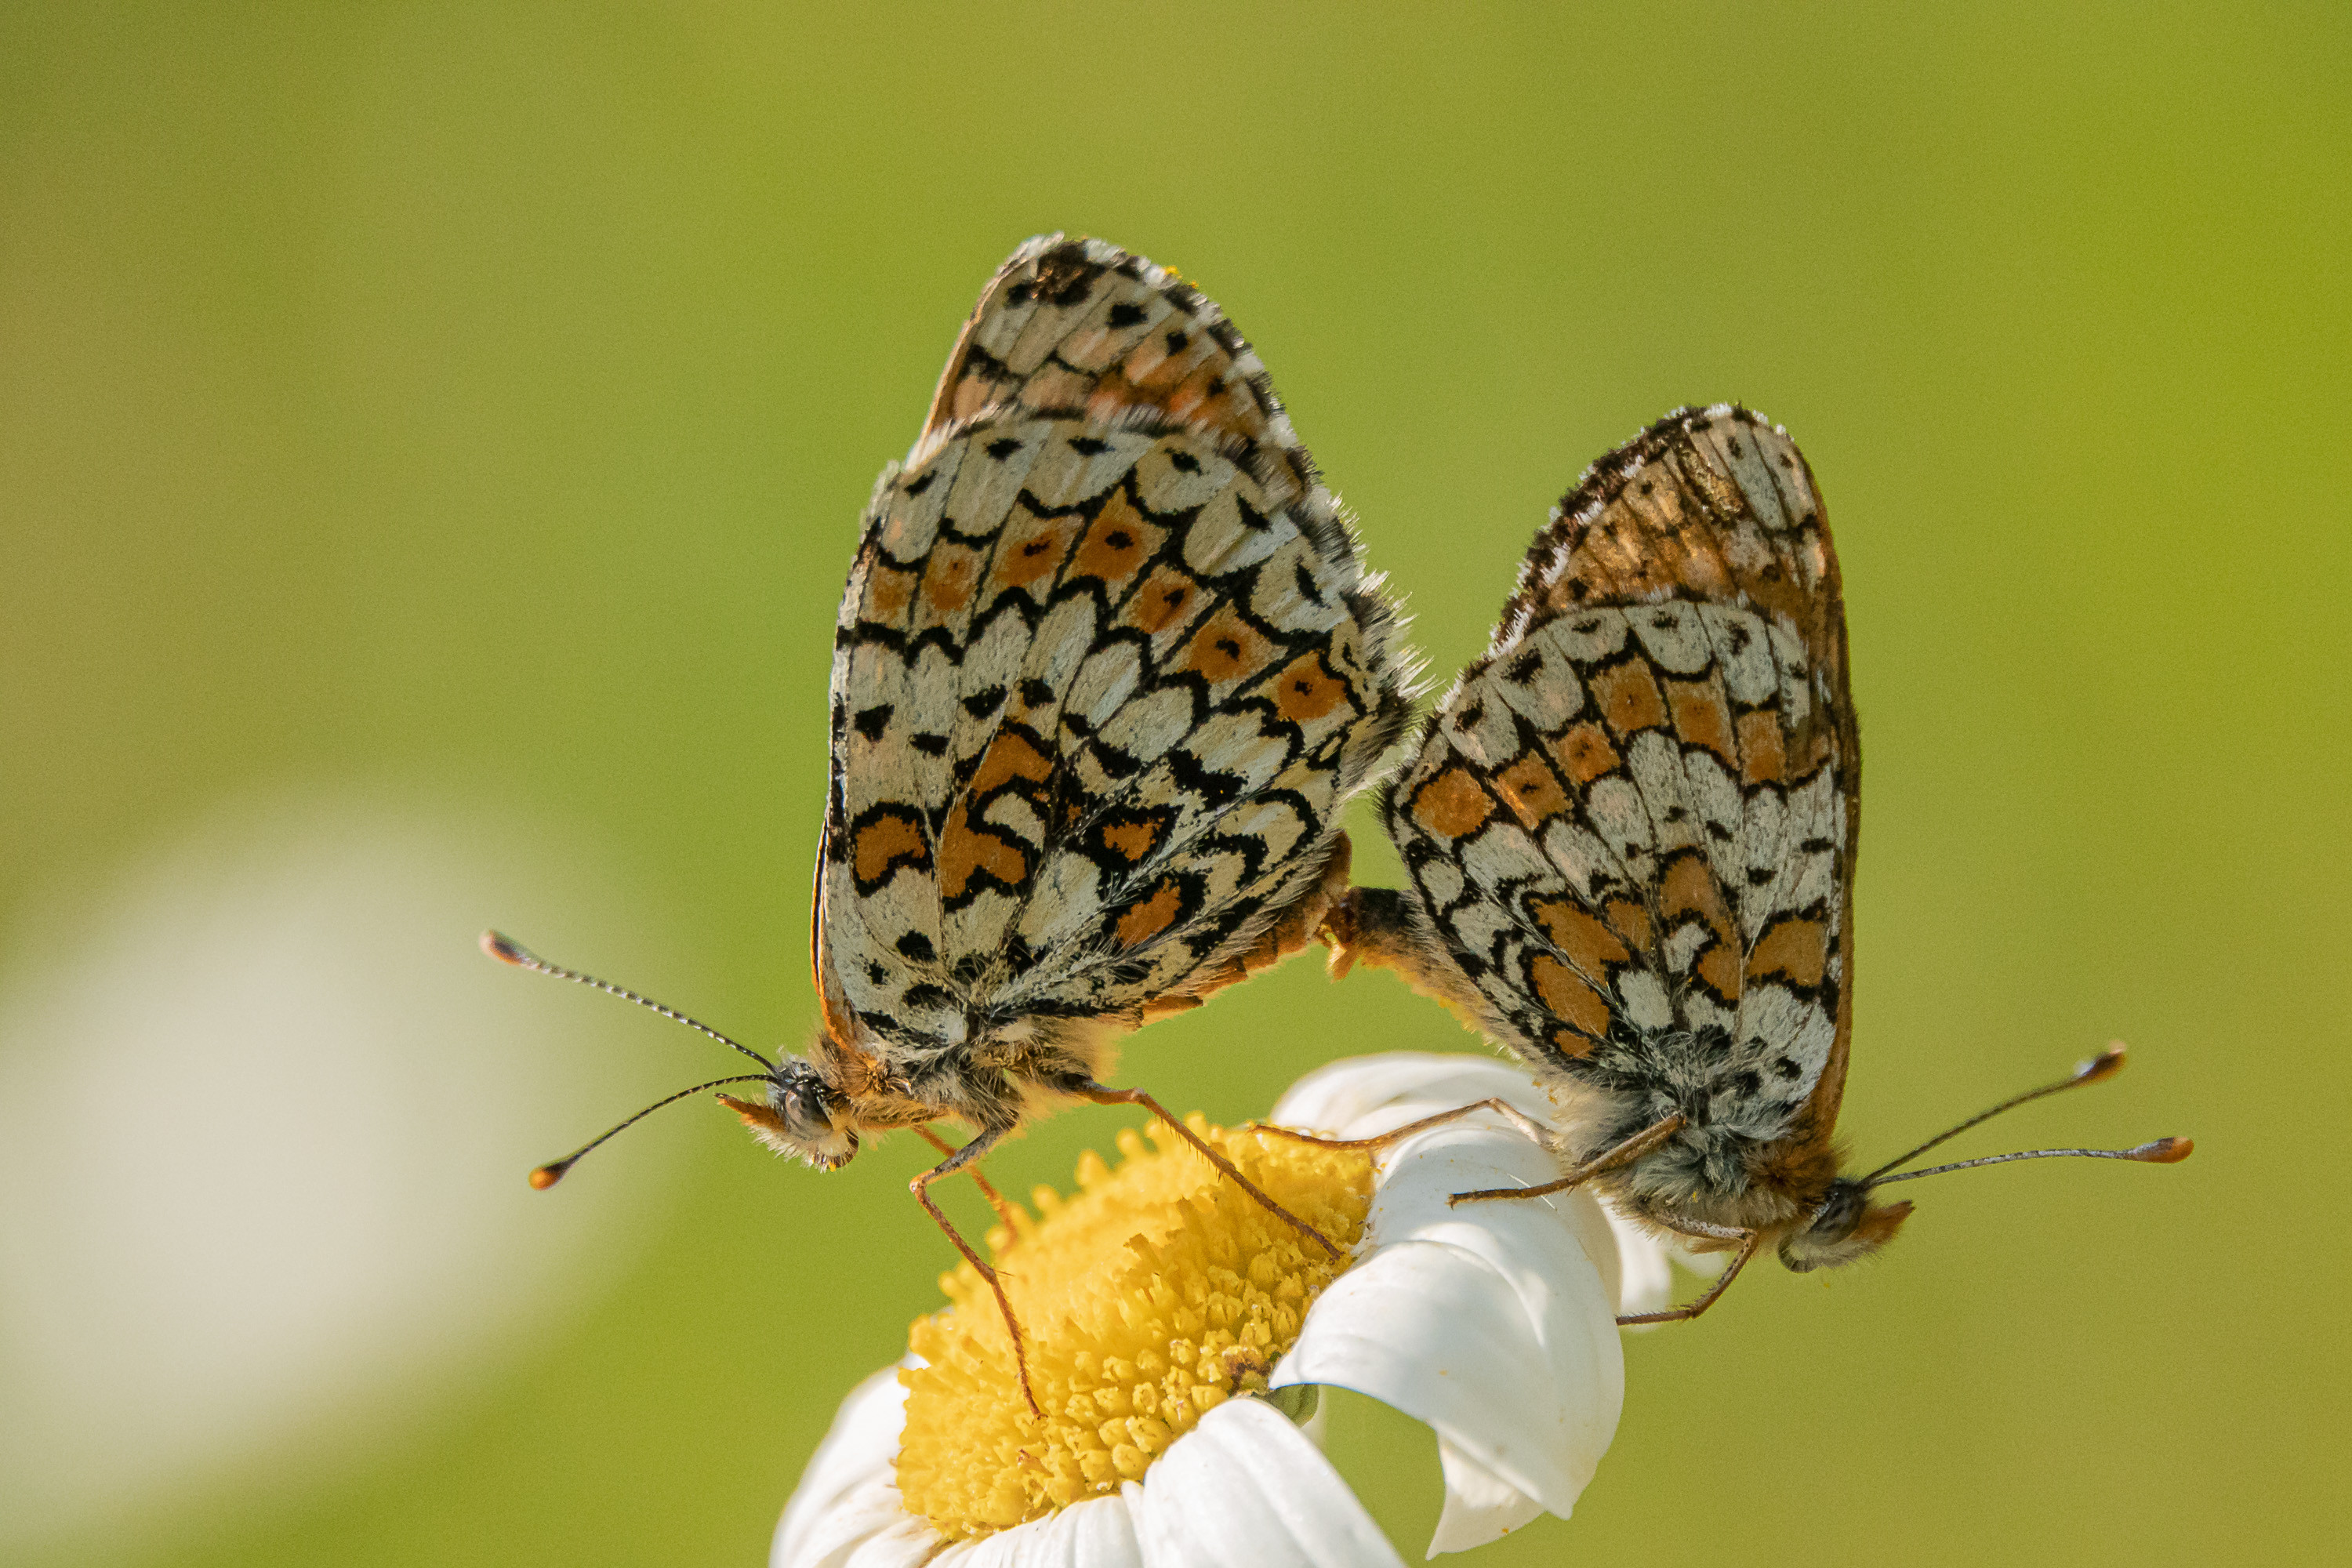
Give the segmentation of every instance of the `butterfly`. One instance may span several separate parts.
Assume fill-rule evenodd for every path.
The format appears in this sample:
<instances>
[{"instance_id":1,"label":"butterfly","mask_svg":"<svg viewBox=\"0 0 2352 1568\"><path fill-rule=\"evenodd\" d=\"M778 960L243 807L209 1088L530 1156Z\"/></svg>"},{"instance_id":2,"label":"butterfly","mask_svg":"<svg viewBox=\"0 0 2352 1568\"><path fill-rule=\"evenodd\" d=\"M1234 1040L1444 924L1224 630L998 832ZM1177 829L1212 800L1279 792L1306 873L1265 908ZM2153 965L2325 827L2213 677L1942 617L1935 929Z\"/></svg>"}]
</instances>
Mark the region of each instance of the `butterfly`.
<instances>
[{"instance_id":1,"label":"butterfly","mask_svg":"<svg viewBox=\"0 0 2352 1568\"><path fill-rule=\"evenodd\" d=\"M948 1156L912 1182L915 1195L996 1293L1018 1353L1020 1329L993 1273L927 1194L1033 1116L1068 1101L1142 1104L1275 1212L1284 1211L1140 1089L1107 1087L1115 1042L1144 1022L1182 1010L1307 945L1347 880L1350 850L1339 817L1409 720L1398 620L1253 351L1214 304L1172 273L1098 240L1053 237L1023 245L991 281L955 345L914 448L875 485L838 616L830 682L830 769L812 917L812 967L823 1020L806 1055L761 1062L756 1096L719 1096L768 1146L826 1170L848 1162L866 1134L913 1128ZM644 1001L489 936L492 955ZM550 1185L594 1143L533 1173ZM940 1121L973 1130L959 1148L929 1131Z\"/></svg>"},{"instance_id":2,"label":"butterfly","mask_svg":"<svg viewBox=\"0 0 2352 1568\"><path fill-rule=\"evenodd\" d=\"M1486 655L1461 672L1385 794L1381 812L1411 879L1405 889L1351 889L1326 919L1335 973L1358 962L1393 968L1530 1065L1563 1111L1556 1131L1489 1103L1558 1152L1567 1169L1553 1184L1458 1194L1455 1202L1527 1198L1589 1183L1630 1217L1699 1250L1731 1250L1730 1264L1701 1300L1627 1322L1696 1317L1767 1244L1794 1271L1842 1265L1873 1252L1897 1233L1913 1205L1873 1202L1876 1187L1963 1166L2066 1153L2170 1163L2193 1147L2177 1137L2121 1151L2033 1150L1897 1174L1896 1168L1994 1113L2118 1069L2120 1047L1863 1176L1842 1175L1833 1137L1850 1049L1860 758L1838 559L1811 470L1786 432L1744 407L1677 410L1588 469L1534 542Z\"/></svg>"}]
</instances>

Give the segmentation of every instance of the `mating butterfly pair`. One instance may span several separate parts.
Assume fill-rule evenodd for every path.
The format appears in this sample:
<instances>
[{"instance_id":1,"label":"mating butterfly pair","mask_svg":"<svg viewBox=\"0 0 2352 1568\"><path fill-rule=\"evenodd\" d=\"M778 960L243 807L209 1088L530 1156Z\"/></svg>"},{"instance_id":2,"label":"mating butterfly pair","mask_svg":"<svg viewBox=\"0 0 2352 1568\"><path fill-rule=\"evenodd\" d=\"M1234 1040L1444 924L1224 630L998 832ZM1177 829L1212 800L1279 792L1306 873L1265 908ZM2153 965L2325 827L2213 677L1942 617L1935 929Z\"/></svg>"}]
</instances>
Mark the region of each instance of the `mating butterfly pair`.
<instances>
[{"instance_id":1,"label":"mating butterfly pair","mask_svg":"<svg viewBox=\"0 0 2352 1568\"><path fill-rule=\"evenodd\" d=\"M1143 1104L1244 1187L1243 1176L1144 1093L1101 1083L1115 1038L1325 938L1339 973L1356 960L1395 968L1535 1069L1564 1112L1557 1131L1521 1121L1563 1162L1558 1184L1467 1198L1518 1198L1590 1181L1644 1223L1736 1257L1706 1298L1660 1317L1695 1316L1768 1241L1794 1269L1846 1262L1890 1237L1911 1206L1870 1205L1872 1187L1928 1172L1841 1178L1831 1144L1849 1045L1858 754L1837 559L1811 471L1785 433L1741 407L1678 411L1591 468L1536 540L1490 647L1436 706L1382 804L1412 881L1404 890L1350 889L1341 814L1406 728L1410 664L1395 616L1253 352L1211 301L1165 270L1101 242L1051 237L1023 246L992 281L956 344L914 450L877 484L839 616L831 683L831 770L812 932L823 1024L806 1057L760 1061L758 1098L720 1097L771 1146L829 1170L855 1154L861 1133L911 1127L947 1153L912 1190L997 1295L1017 1350L1021 1331L992 1272L928 1195L939 1177L973 1163L1025 1117L1064 1100ZM2121 1151L2041 1151L2150 1161L2185 1157L2186 1139ZM488 936L495 956L617 993ZM2114 1051L2037 1095L2112 1071ZM974 1130L954 1149L929 1126L942 1120ZM549 1186L587 1149L532 1173Z\"/></svg>"}]
</instances>

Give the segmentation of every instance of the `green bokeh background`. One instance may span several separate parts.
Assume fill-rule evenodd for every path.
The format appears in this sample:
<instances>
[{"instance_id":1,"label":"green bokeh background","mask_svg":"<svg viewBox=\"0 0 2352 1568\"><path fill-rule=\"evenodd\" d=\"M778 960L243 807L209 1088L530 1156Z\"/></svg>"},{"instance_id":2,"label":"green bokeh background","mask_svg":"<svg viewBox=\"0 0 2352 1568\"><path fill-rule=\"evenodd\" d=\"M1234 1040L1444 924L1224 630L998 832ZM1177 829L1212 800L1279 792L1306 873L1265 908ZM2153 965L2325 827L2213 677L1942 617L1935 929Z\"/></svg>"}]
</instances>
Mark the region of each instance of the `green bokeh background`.
<instances>
[{"instance_id":1,"label":"green bokeh background","mask_svg":"<svg viewBox=\"0 0 2352 1568\"><path fill-rule=\"evenodd\" d=\"M257 784L396 779L576 825L661 928L565 958L667 993L651 953L693 950L703 991L670 1000L756 1039L798 1041L814 1013L803 967L831 616L869 483L906 445L976 289L1020 238L1055 227L1105 235L1197 278L1253 338L1441 671L1475 653L1530 533L1584 463L1674 405L1736 396L1786 422L1811 456L1839 531L1870 767L1849 1133L1864 1155L1888 1152L2121 1036L2134 1070L1968 1146L2195 1133L2197 1159L2162 1172L2067 1163L1940 1184L1882 1262L1820 1281L1762 1268L1704 1323L1629 1341L1624 1425L1574 1521L1542 1521L1474 1562L2319 1562L2343 1551L2347 1178L2333 1144L2352 1094L2347 978L2346 374L2352 27L2335 5L1686 6L776 6L772 5L9 6L0 27L0 904L112 870L128 847ZM751 1563L841 1393L898 1352L946 1252L903 1191L921 1151L899 1140L829 1179L771 1161L712 1113L674 1112L685 1165L625 1273L449 1404L324 1458L290 1450L42 1560L135 1564ZM1124 1079L1234 1121L1333 1054L1477 1045L1383 975L1331 986L1301 962L1135 1041ZM1436 1517L1433 1446L1417 1426L1350 1406L1334 1451L1411 1559ZM1046 1124L994 1162L1011 1189L1055 1179L1129 1117L1084 1110ZM1356 824L1366 880L1395 879L1368 815ZM646 1051L705 1061L646 1021Z\"/></svg>"}]
</instances>

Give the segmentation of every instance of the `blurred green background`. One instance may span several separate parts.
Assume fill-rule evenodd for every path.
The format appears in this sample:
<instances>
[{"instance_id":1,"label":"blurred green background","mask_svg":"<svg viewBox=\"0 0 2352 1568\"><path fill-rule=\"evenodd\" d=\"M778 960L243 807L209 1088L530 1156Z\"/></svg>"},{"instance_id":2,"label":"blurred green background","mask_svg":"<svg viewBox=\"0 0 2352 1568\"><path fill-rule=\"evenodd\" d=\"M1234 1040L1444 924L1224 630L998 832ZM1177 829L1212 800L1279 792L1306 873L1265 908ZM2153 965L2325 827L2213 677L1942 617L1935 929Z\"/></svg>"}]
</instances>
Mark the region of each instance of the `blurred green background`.
<instances>
[{"instance_id":1,"label":"blurred green background","mask_svg":"<svg viewBox=\"0 0 2352 1568\"><path fill-rule=\"evenodd\" d=\"M9 5L0 25L0 907L17 992L135 1001L154 967L98 935L148 867L306 854L285 813L430 821L483 887L404 931L422 1025L354 1053L386 1071L455 1052L380 1153L394 1196L466 1132L489 1174L416 1223L452 1235L495 1205L500 1229L367 1381L327 1353L266 1420L173 1393L174 1458L52 1462L21 1408L0 1553L27 1564L752 1563L841 1393L898 1352L949 1254L903 1190L924 1151L897 1140L830 1178L772 1161L709 1108L669 1111L536 1199L523 1171L724 1056L659 1021L487 964L469 944L488 922L762 1043L797 1047L814 1017L804 964L831 617L872 478L909 444L958 324L1002 256L1035 231L1099 233L1195 277L1255 341L1441 673L1477 652L1531 531L1586 462L1676 404L1738 397L1787 424L1811 456L1839 531L1869 760L1850 1140L1880 1156L2123 1037L2137 1060L2118 1084L2023 1112L1963 1151L2194 1133L2200 1154L2172 1171L2067 1163L1940 1182L1882 1262L1826 1279L1762 1269L1704 1323L1630 1339L1623 1428L1573 1522L1540 1521L1478 1561L2319 1562L2343 1551L2345 1165L2328 1151L2351 1095L2346 453L2352 25L2336 5L1468 7L710 5ZM1134 1041L1122 1077L1233 1121L1334 1053L1478 1045L1384 975L1331 987L1303 961ZM151 1195L240 1150L289 1191L332 1169L383 1094L292 1103L320 1147L276 1168L268 1117L236 1141L149 1073L200 1087L241 1027L169 995L171 1050L76 1053L155 1158ZM1411 1560L1436 1517L1434 1448L1417 1426L1355 1410L1335 1448ZM99 1287L120 1272L122 1355L179 1308L101 1211L73 1240ZM1075 1111L995 1157L1009 1190L1056 1180L1129 1117ZM19 1258L0 1338L30 1373L62 1308ZM6 1115L72 1143L92 1101L26 1069ZM554 1036L522 1089L481 1078L531 1017ZM534 1226L575 1227L561 1262L518 1273ZM1368 814L1356 826L1365 879L1396 879ZM33 1013L0 1046L27 1062L53 1046Z\"/></svg>"}]
</instances>

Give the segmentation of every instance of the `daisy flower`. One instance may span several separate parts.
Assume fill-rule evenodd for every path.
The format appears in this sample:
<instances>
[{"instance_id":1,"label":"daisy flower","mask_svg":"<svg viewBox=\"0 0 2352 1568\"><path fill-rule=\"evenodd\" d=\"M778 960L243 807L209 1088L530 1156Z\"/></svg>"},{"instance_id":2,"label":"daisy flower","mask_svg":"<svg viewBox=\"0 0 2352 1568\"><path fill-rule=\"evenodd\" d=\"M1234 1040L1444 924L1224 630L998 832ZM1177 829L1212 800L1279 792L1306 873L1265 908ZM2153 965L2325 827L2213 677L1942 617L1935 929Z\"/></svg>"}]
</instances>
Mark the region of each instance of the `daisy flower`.
<instances>
[{"instance_id":1,"label":"daisy flower","mask_svg":"<svg viewBox=\"0 0 2352 1568\"><path fill-rule=\"evenodd\" d=\"M1278 1202L1343 1247L1336 1261L1160 1128L1121 1133L1117 1168L1087 1154L1073 1197L1038 1189L1035 1214L990 1237L1023 1326L1042 1420L1022 1400L1009 1337L987 1287L968 1265L942 1279L951 1305L913 1325L908 1358L856 1388L805 1470L776 1532L772 1568L912 1568L916 1564L1370 1565L1401 1561L1312 1439L1318 1387L1344 1387L1382 1400L1435 1429L1446 1500L1429 1555L1480 1545L1546 1511L1567 1517L1614 1433L1623 1388L1616 1316L1628 1274L1663 1295L1665 1255L1580 1191L1524 1203L1448 1206L1453 1193L1552 1180L1554 1158L1499 1117L1480 1112L1367 1153L1322 1147L1260 1129L1190 1124ZM1364 1139L1491 1096L1541 1121L1552 1109L1522 1072L1476 1057L1402 1053L1334 1063L1300 1080L1268 1120L1332 1139Z\"/></svg>"}]
</instances>

